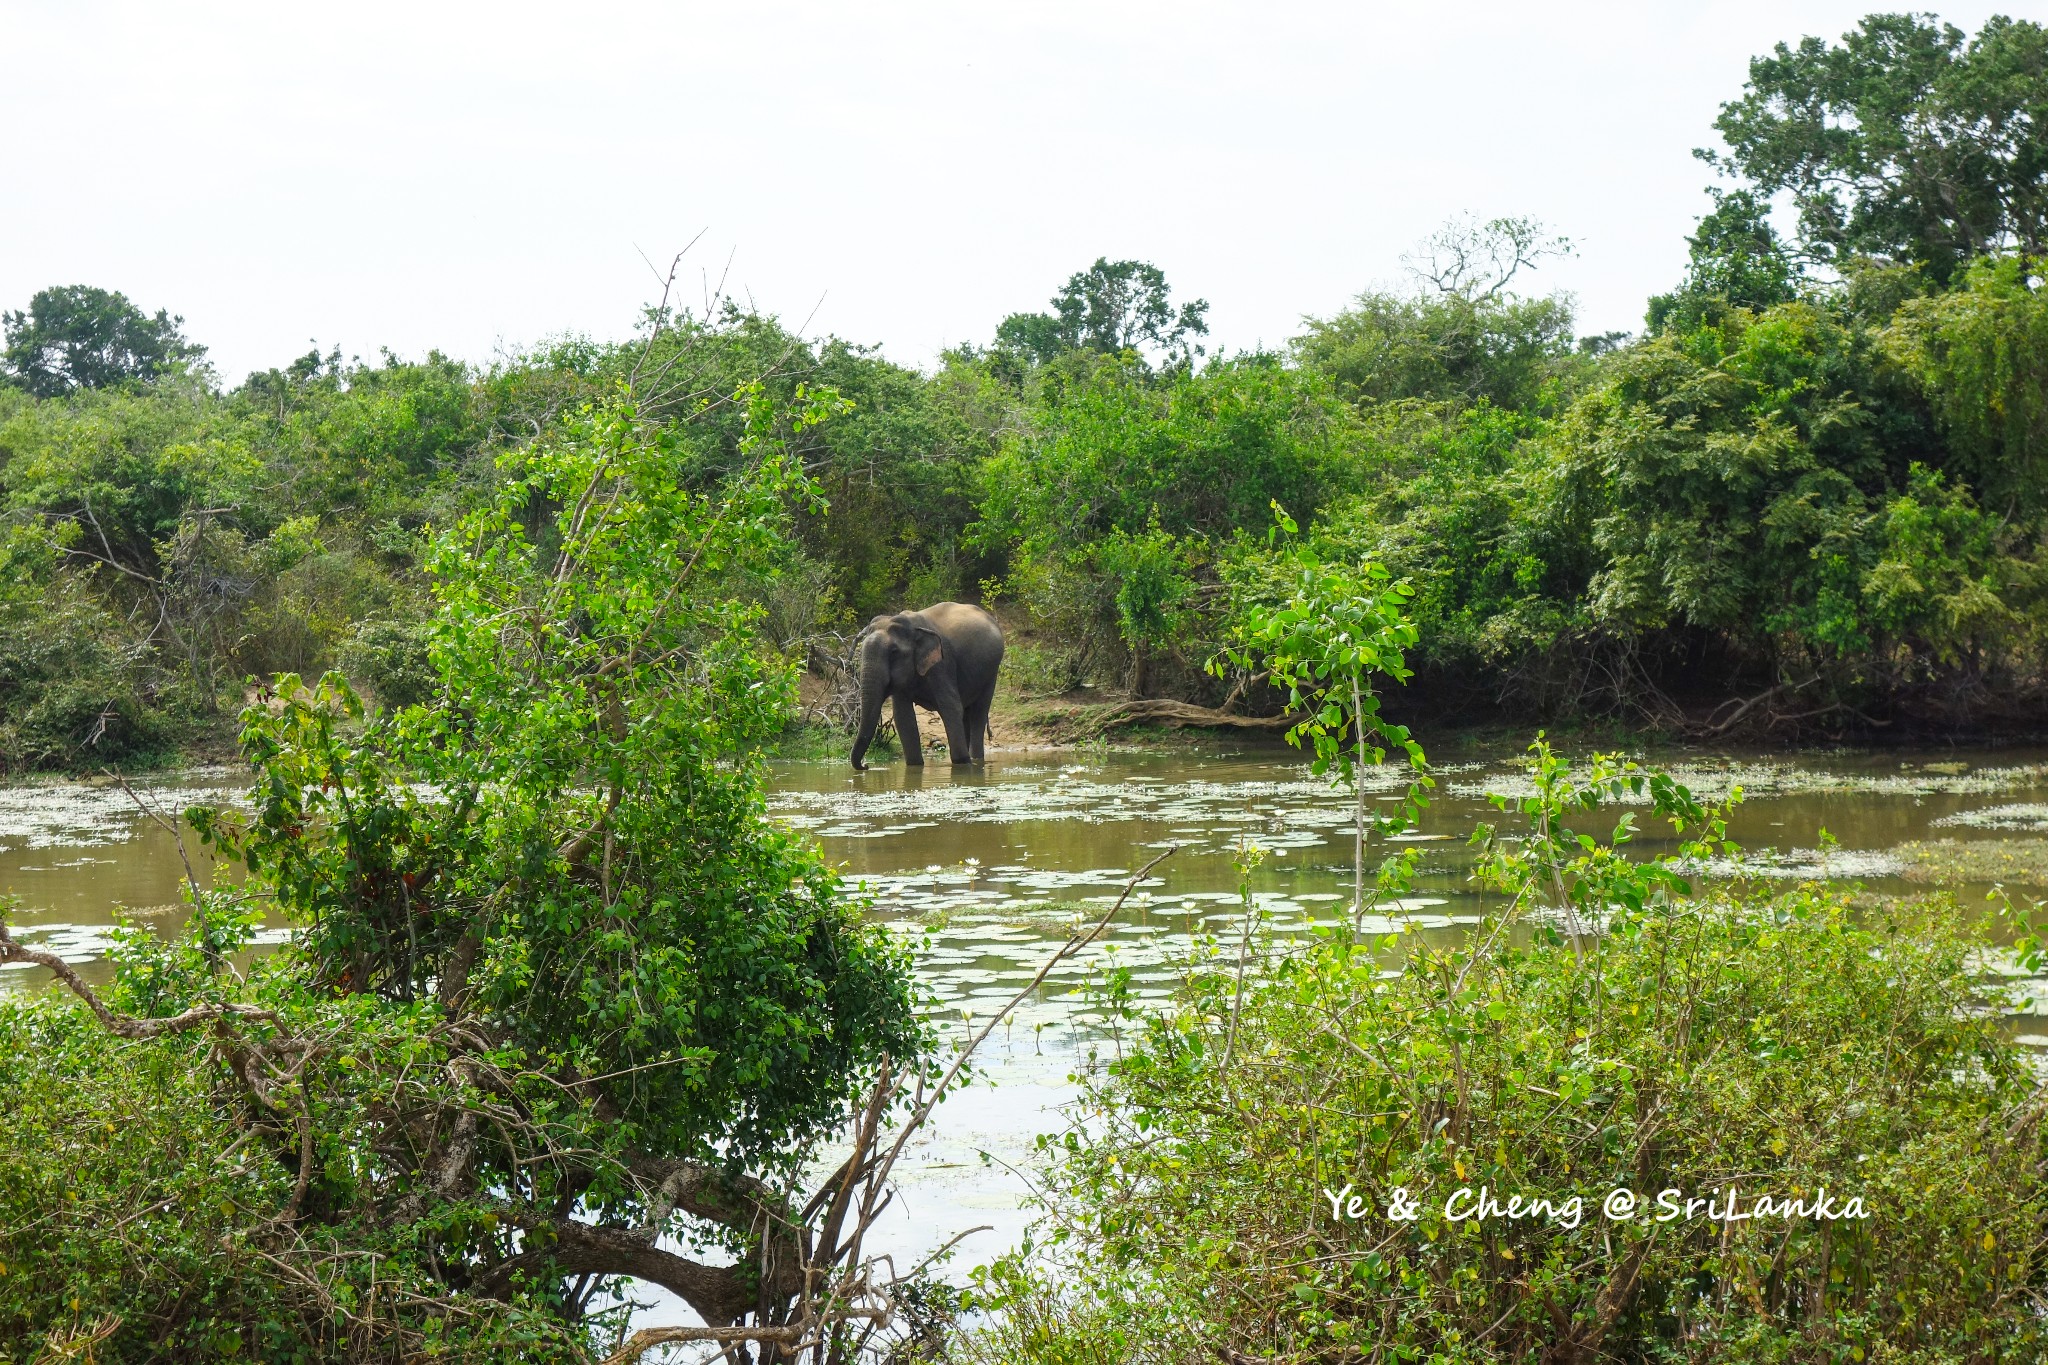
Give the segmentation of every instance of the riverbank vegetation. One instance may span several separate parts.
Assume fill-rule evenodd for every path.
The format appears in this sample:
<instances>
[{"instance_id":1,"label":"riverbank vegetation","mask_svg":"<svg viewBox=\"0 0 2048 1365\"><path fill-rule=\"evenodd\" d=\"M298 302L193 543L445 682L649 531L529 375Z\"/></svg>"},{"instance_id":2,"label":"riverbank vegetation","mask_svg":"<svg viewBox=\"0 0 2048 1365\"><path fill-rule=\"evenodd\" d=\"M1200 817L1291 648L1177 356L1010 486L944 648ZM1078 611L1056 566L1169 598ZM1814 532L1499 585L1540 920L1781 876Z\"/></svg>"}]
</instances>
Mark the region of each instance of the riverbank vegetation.
<instances>
[{"instance_id":1,"label":"riverbank vegetation","mask_svg":"<svg viewBox=\"0 0 2048 1365\"><path fill-rule=\"evenodd\" d=\"M240 751L256 775L244 804L184 813L216 857L246 874L190 893L191 927L166 941L144 926L124 935L111 991L96 991L55 954L21 946L0 920L0 962L42 965L58 978L51 992L0 997L0 1360L353 1361L638 1359L619 1291L633 1280L663 1288L731 1339L786 1344L881 1325L897 1286L859 1250L887 1174L882 1123L922 1090L930 1047L905 949L870 920L812 842L766 818L756 751L788 718L795 676L730 587L783 555L782 509L815 493L782 440L830 410L822 395L785 417L744 384L731 400L736 460L716 495L694 493L679 467L699 452L619 397L507 456L492 497L438 536L427 553L433 591L419 636L432 682L422 704L368 713L339 672L309 686L287 672L242 709ZM824 1144L853 1130L852 1156L815 1196L799 1179ZM237 967L267 913L296 930L281 951Z\"/></svg>"},{"instance_id":2,"label":"riverbank vegetation","mask_svg":"<svg viewBox=\"0 0 2048 1365\"><path fill-rule=\"evenodd\" d=\"M1693 878L1741 853L1727 833L1739 786L1716 808L1664 773L1601 755L1572 764L1537 737L1520 791L1491 798L1504 818L1472 836L1493 908L1453 947L1398 931L1416 868L1411 824L1430 784L1419 743L1377 714L1376 683L1403 677L1416 635L1382 578L1288 550L1297 572L1277 603L1248 612L1231 654L1242 667L1268 666L1308 717L1291 732L1340 783L1395 750L1416 770L1405 801L1369 822L1381 860L1369 894L1362 867L1369 824L1359 801L1351 910L1305 941L1263 936L1247 878L1236 940L1195 954L1169 1007L1137 1008L1109 968L1100 996L1113 1018L1085 1059L1064 1131L1042 1137L1035 1240L976 1274L978 1318L957 1343L962 1362L1334 1362L2031 1360L2041 1358L2048 1166L2038 1069L2006 1032L2011 967L2038 972L2042 948L2023 909L1972 918L1951 898L1865 901L1817 882L1787 893ZM1643 860L1628 849L1646 821L1669 825L1670 852ZM1238 862L1246 878L1263 853L1247 834Z\"/></svg>"},{"instance_id":3,"label":"riverbank vegetation","mask_svg":"<svg viewBox=\"0 0 2048 1365\"><path fill-rule=\"evenodd\" d=\"M1760 59L1720 117L1712 203L1690 240L1690 264L1633 335L1580 336L1570 295L1540 289L1543 267L1570 246L1522 218L1455 221L1417 248L1406 285L1369 290L1271 352L1205 355L1206 311L1142 262L1103 260L1073 276L1045 312L1016 314L922 372L847 340L806 338L726 300L687 320L657 309L626 343L565 339L477 367L436 354L364 362L328 350L224 384L176 318L93 288L51 288L9 315L0 411L0 765L11 771L136 765L227 743L248 680L341 667L372 700L399 705L422 694L428 544L503 490L499 456L547 440L634 375L658 375L687 346L692 379L643 389L639 419L664 426L686 488L716 491L741 461L741 418L719 399L751 380L791 411L799 386L840 394L845 410L788 438L821 497L789 514L796 552L740 585L768 642L822 668L860 619L945 598L988 599L1032 636L1011 672L1038 694L1088 681L1130 696L1270 712L1279 698L1255 679L1206 675L1276 501L1331 551L1371 556L1411 583L1422 642L1395 710L1440 721L1604 720L1694 735L2034 730L2048 698L2048 266L2048 205L2040 191L2048 43L2039 24L1995 18L1970 36L1925 17L1874 16L1838 44L1811 40Z\"/></svg>"},{"instance_id":4,"label":"riverbank vegetation","mask_svg":"<svg viewBox=\"0 0 2048 1365\"><path fill-rule=\"evenodd\" d=\"M1686 866L1727 850L1721 817L1668 779L1615 761L1566 766L1539 743L1530 757L1530 796L1500 802L1513 819L1481 835L1503 908L1453 950L1333 929L1311 947L1266 944L1249 971L1227 951L1191 975L1171 1009L1125 1013L1083 1072L1069 1128L1040 1141L1048 1162L1038 1240L979 1277L985 1317L960 1348L966 1362L1588 1361L1976 1361L2040 1359L2047 1228L2039 1076L2002 1028L2005 991L1986 937L1950 902L1887 903L1855 912L1836 891L1691 893ZM1687 841L1670 857L1635 863L1622 854L1641 808Z\"/></svg>"}]
</instances>

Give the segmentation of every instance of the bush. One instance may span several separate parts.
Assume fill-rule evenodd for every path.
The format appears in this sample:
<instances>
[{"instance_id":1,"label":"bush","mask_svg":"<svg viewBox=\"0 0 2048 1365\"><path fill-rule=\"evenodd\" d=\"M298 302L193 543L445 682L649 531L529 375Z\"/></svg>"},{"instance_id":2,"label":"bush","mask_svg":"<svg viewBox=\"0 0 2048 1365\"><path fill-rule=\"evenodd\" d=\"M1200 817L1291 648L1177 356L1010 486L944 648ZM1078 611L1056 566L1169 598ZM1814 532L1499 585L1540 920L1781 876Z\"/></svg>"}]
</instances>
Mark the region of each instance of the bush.
<instances>
[{"instance_id":1,"label":"bush","mask_svg":"<svg viewBox=\"0 0 2048 1365\"><path fill-rule=\"evenodd\" d=\"M1006 648L1004 671L1022 696L1029 697L1060 696L1084 684L1085 676L1075 651L1051 645L1042 646L1012 642Z\"/></svg>"},{"instance_id":2,"label":"bush","mask_svg":"<svg viewBox=\"0 0 2048 1365\"><path fill-rule=\"evenodd\" d=\"M773 403L748 389L750 467L713 500L683 488L676 450L624 403L584 412L561 437L508 459L503 495L436 541L429 702L370 715L339 673L308 687L287 673L243 710L242 752L257 775L244 806L187 810L202 839L245 874L195 896L189 931L167 945L140 931L124 945L106 1001L59 960L13 941L0 903L0 960L49 967L98 1019L47 993L0 1022L0 1260L0 1322L9 1346L110 1322L113 1358L553 1361L612 1352L625 1276L669 1288L706 1321L793 1320L817 1285L802 1258L834 1265L840 1216L792 1191L868 1076L918 1076L929 1047L906 957L807 839L767 820L757 749L791 717L793 664L758 639L756 610L730 596L729 583L790 560L786 508L814 491L775 432ZM299 932L246 976L228 967L268 913L286 916ZM533 504L559 509L540 538L520 518ZM871 1141L888 1089L866 1109Z\"/></svg>"},{"instance_id":3,"label":"bush","mask_svg":"<svg viewBox=\"0 0 2048 1365\"><path fill-rule=\"evenodd\" d=\"M174 728L138 689L131 661L111 644L116 624L90 598L80 582L57 574L55 545L35 528L0 530L0 773L55 769L75 769L148 760L170 746Z\"/></svg>"},{"instance_id":4,"label":"bush","mask_svg":"<svg viewBox=\"0 0 2048 1365\"><path fill-rule=\"evenodd\" d=\"M2040 286L2042 258L2016 255L1981 259L1971 265L1955 291L1905 301L1884 337L1888 349L1922 384L1953 453L1958 473L1977 487L1989 502L2041 512L2048 481L2048 295Z\"/></svg>"},{"instance_id":5,"label":"bush","mask_svg":"<svg viewBox=\"0 0 2048 1365\"><path fill-rule=\"evenodd\" d=\"M367 1226L308 1229L289 1265L275 1255L266 1233L288 1208L293 1186L291 1167L251 1134L203 1039L132 1042L116 1037L71 998L53 993L0 998L0 1150L7 1153L6 1177L0 1180L0 1365L68 1358L63 1345L104 1335L90 1361L312 1361L386 1358L370 1345L388 1334L417 1352L432 1342L444 1360L577 1360L578 1337L526 1303L462 1305L442 1323L403 1320L397 1307L437 1288L405 1236Z\"/></svg>"},{"instance_id":6,"label":"bush","mask_svg":"<svg viewBox=\"0 0 2048 1365\"><path fill-rule=\"evenodd\" d=\"M351 679L367 687L385 707L394 709L422 703L430 697L438 681L428 650L428 626L426 622L372 620L361 623L338 648L338 665Z\"/></svg>"},{"instance_id":7,"label":"bush","mask_svg":"<svg viewBox=\"0 0 2048 1365\"><path fill-rule=\"evenodd\" d=\"M1156 379L1134 362L1103 362L1075 377L1043 382L1043 408L983 466L981 543L1009 554L1009 582L1039 625L1070 644L1078 674L1125 683L1134 695L1205 692L1200 665L1215 647L1220 626L1213 562L1242 529L1263 526L1273 500L1310 512L1360 483L1356 418L1318 375L1285 367L1273 356L1247 356Z\"/></svg>"},{"instance_id":8,"label":"bush","mask_svg":"<svg viewBox=\"0 0 2048 1365\"><path fill-rule=\"evenodd\" d=\"M371 559L347 547L326 548L315 536L312 529L295 520L277 529L257 549L261 564L251 600L240 616L241 636L232 654L233 663L244 672L261 677L288 672L316 676L336 664L338 653L362 621L391 612L397 587Z\"/></svg>"},{"instance_id":9,"label":"bush","mask_svg":"<svg viewBox=\"0 0 2048 1365\"><path fill-rule=\"evenodd\" d=\"M1242 994L1228 973L1194 973L1178 1005L1085 1075L1073 1127L1053 1140L1048 1243L997 1267L980 1286L997 1317L965 1350L969 1359L1028 1361L2016 1360L2040 1358L2044 1190L2037 1080L2001 1027L1981 935L1950 904L1890 905L1858 917L1844 898L1813 887L1777 897L1692 896L1673 860L1639 864L1562 826L1575 812L1643 795L1699 839L1687 856L1726 852L1717 818L1669 781L1606 764L1580 782L1539 748L1525 837L1491 839L1486 867L1509 905L1457 949L1329 936L1307 950L1275 954ZM1764 1215L1728 1222L1687 1201L1661 1222L1660 1191L1755 1211L1755 1199L1860 1201L1864 1219ZM1554 1217L1458 1219L1482 1188L1494 1199L1551 1197ZM1643 1196L1633 1218L1607 1217L1602 1201L1617 1188ZM1386 1216L1398 1195L1418 1201L1415 1222Z\"/></svg>"}]
</instances>

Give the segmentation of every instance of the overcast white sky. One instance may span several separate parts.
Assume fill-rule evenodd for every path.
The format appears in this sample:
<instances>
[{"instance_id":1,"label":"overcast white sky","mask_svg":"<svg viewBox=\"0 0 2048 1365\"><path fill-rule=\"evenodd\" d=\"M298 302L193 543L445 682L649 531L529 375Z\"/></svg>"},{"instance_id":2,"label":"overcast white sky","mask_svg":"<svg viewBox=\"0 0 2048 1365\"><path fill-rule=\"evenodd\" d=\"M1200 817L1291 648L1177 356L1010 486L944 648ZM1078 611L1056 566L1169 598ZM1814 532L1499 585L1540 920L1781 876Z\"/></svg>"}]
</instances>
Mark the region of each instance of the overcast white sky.
<instances>
[{"instance_id":1,"label":"overcast white sky","mask_svg":"<svg viewBox=\"0 0 2048 1365\"><path fill-rule=\"evenodd\" d=\"M1369 284L1400 279L1402 252L1453 213L1536 215L1580 248L1535 281L1579 295L1582 332L1636 328L1646 295L1674 282L1708 174L1690 150L1710 143L1716 105L1740 91L1749 56L1810 32L1835 37L1872 6L1807 0L1384 4L1047 3L623 4L137 4L0 0L0 308L54 283L92 283L181 314L229 381L322 344L365 356L437 348L472 360L563 332L622 335L653 287L641 254L664 260L703 229L691 259L787 320L882 346L894 360L927 365L945 345L986 339L1003 314L1034 307L1099 254L1155 261L1182 295L1209 298L1213 341L1231 349L1276 342ZM1964 29L2014 4L1944 9Z\"/></svg>"}]
</instances>

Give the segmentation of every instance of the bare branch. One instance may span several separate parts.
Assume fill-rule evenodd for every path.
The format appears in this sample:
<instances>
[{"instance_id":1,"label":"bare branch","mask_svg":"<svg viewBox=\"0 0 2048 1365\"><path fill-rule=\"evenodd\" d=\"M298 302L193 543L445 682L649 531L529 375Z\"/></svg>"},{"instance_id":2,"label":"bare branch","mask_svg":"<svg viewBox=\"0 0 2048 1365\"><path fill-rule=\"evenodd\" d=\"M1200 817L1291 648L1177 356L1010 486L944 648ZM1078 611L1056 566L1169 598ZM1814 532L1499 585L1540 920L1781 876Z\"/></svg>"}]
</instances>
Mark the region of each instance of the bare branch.
<instances>
[{"instance_id":1,"label":"bare branch","mask_svg":"<svg viewBox=\"0 0 2048 1365\"><path fill-rule=\"evenodd\" d=\"M1114 902L1085 933L1076 931L1061 948L1051 955L1032 979L1003 1006L964 1047L928 1097L905 1124L886 1160L881 1163L874 1178L875 1184L885 1180L913 1134L923 1123L969 1059L1000 1021L1041 985L1055 967L1094 942L1101 934L1135 888L1157 865L1183 846L1175 842L1146 863L1135 873Z\"/></svg>"},{"instance_id":2,"label":"bare branch","mask_svg":"<svg viewBox=\"0 0 2048 1365\"><path fill-rule=\"evenodd\" d=\"M22 946L12 935L4 920L0 920L0 963L23 962L46 967L93 1012L110 1031L129 1040L144 1040L184 1032L215 1022L235 1019L269 1023L282 1029L285 1022L273 1011L248 1005L207 1003L194 1006L179 1015L159 1018L136 1018L113 1011L61 956Z\"/></svg>"}]
</instances>

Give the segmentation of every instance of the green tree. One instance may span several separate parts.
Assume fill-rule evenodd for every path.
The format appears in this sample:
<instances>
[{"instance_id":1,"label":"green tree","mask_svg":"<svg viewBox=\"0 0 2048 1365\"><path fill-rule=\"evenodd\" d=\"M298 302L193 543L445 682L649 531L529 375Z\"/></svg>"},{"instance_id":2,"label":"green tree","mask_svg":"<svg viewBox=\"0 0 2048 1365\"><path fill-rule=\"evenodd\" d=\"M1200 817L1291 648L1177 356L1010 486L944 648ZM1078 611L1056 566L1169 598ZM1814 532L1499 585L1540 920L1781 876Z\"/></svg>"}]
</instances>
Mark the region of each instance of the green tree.
<instances>
[{"instance_id":1,"label":"green tree","mask_svg":"<svg viewBox=\"0 0 2048 1365\"><path fill-rule=\"evenodd\" d=\"M845 397L850 409L830 424L783 434L821 486L824 503L798 512L797 531L809 562L822 567L834 590L831 602L816 599L818 624L900 608L908 591L921 598L916 605L958 594L988 572L961 542L973 512L974 468L990 449L998 413L977 421L972 378L958 366L931 378L886 360L877 349L830 337L813 341L797 336L771 317L730 308L665 329L648 344L619 347L604 356L597 368L617 380L636 367L661 379L649 384L648 416L681 423L677 433L698 452L688 471L693 488L710 488L744 462L745 414L725 397L742 383L755 382L780 405L791 408L799 384L828 385ZM998 400L1005 412L1015 396L1005 389Z\"/></svg>"},{"instance_id":2,"label":"green tree","mask_svg":"<svg viewBox=\"0 0 2048 1365\"><path fill-rule=\"evenodd\" d=\"M1991 504L2031 518L2048 507L2048 290L2043 289L2041 272L2048 267L2039 257L2010 256L1976 262L1948 292L1906 301L1897 312L1886 338L1889 350L1916 376L1938 417L1955 469Z\"/></svg>"},{"instance_id":3,"label":"green tree","mask_svg":"<svg viewBox=\"0 0 2048 1365\"><path fill-rule=\"evenodd\" d=\"M1550 379L1569 368L1574 351L1572 307L1562 298L1469 300L1457 297L1366 292L1332 317L1305 319L1303 333L1289 344L1292 357L1301 365L1329 378L1341 394L1361 406L1414 399L1463 403L1484 401L1515 409L1535 407Z\"/></svg>"},{"instance_id":4,"label":"green tree","mask_svg":"<svg viewBox=\"0 0 2048 1365\"><path fill-rule=\"evenodd\" d=\"M2025 685L2019 678L2001 675L2008 660L2040 654L2044 624L2042 608L2048 577L2017 554L2008 525L1981 510L1965 489L1948 487L1939 473L1915 464L1907 487L1888 501L1872 533L1879 548L1861 582L1862 611L1879 639L1911 649L1917 655L1909 682L1933 681L1944 672L1966 671L2004 691L2021 692Z\"/></svg>"},{"instance_id":5,"label":"green tree","mask_svg":"<svg viewBox=\"0 0 2048 1365\"><path fill-rule=\"evenodd\" d=\"M1175 308L1163 271L1150 263L1133 260L1110 261L1101 257L1089 269L1075 273L1051 302L1051 313L1018 313L1006 318L997 329L997 346L1016 350L1043 364L1070 350L1084 349L1111 356L1150 349L1164 354L1170 362L1185 363L1203 351L1194 339L1207 334L1207 301L1198 299Z\"/></svg>"},{"instance_id":6,"label":"green tree","mask_svg":"<svg viewBox=\"0 0 2048 1365\"><path fill-rule=\"evenodd\" d=\"M804 1166L847 1119L853 1088L882 1065L915 1069L925 1049L906 959L806 840L766 819L756 747L788 720L796 679L725 585L788 554L791 505L816 493L783 439L836 409L829 394L807 394L787 420L754 388L734 400L746 415L745 463L713 490L688 487L694 447L674 425L644 422L623 399L586 407L543 442L505 455L495 494L435 540L430 704L369 716L338 674L309 689L287 675L244 712L243 752L257 772L247 809L189 812L208 842L249 874L245 886L197 897L193 936L167 945L138 934L118 980L111 1026L173 1073L160 1088L184 1132L205 1140L220 1126L189 1112L193 1096L225 1092L243 1162L265 1178L229 1187L246 1200L181 1211L179 1200L226 1196L220 1181L160 1189L108 1171L94 1198L149 1200L108 1223L164 1212L145 1241L180 1253L167 1280L163 1258L112 1236L78 1256L63 1221L26 1213L0 1279L0 1324L29 1341L82 1314L118 1317L124 1355L175 1338L188 1359L236 1359L263 1323L316 1358L412 1359L441 1350L491 1359L570 1359L587 1346L621 1275L663 1284L711 1324L811 1322L819 1286L805 1260L840 1223L793 1193ZM214 964L248 940L266 901L292 917L299 938L246 980ZM236 1250L216 1262L220 1287L183 1238L185 1225ZM87 1017L52 1001L28 1028L74 1031ZM8 1068L0 1093L35 1093L35 1076ZM79 1081L96 1096L120 1085L90 1072Z\"/></svg>"},{"instance_id":7,"label":"green tree","mask_svg":"<svg viewBox=\"0 0 2048 1365\"><path fill-rule=\"evenodd\" d=\"M63 551L46 527L19 523L0 527L0 773L12 775L48 768L145 764L168 755L174 748L174 726L150 706L132 654L121 648L119 624L92 595L84 578L62 572Z\"/></svg>"},{"instance_id":8,"label":"green tree","mask_svg":"<svg viewBox=\"0 0 2048 1365\"><path fill-rule=\"evenodd\" d=\"M1741 309L1684 337L1660 336L1618 358L1604 383L1573 405L1549 439L1562 467L1552 505L1581 508L1599 564L1585 590L1591 615L1603 631L1638 640L1689 634L1714 640L1720 657L1768 662L1769 682L1808 691L1803 710L1838 709L1890 694L1919 668L1915 659L1954 652L1938 639L1891 636L1873 610L1866 582L1885 553L1880 509L1915 485L1912 459L1932 441L1931 422L1915 386L1887 358L1875 335L1815 303L1799 302L1752 315Z\"/></svg>"},{"instance_id":9,"label":"green tree","mask_svg":"<svg viewBox=\"0 0 2048 1365\"><path fill-rule=\"evenodd\" d=\"M152 318L120 293L77 285L45 289L32 297L28 309L0 315L5 337L5 367L12 382L40 397L58 397L80 388L106 388L130 381L149 381L202 358L206 349L187 340L180 330L184 320L160 309Z\"/></svg>"},{"instance_id":10,"label":"green tree","mask_svg":"<svg viewBox=\"0 0 2048 1365\"><path fill-rule=\"evenodd\" d=\"M1134 367L1112 365L1047 391L1029 426L1010 434L982 474L982 532L1032 553L1090 543L1116 530L1142 533L1156 510L1161 528L1174 535L1229 536L1236 528L1263 524L1271 500L1313 509L1354 476L1356 420L1319 377L1282 366L1275 357L1252 355L1153 383Z\"/></svg>"},{"instance_id":11,"label":"green tree","mask_svg":"<svg viewBox=\"0 0 2048 1365\"><path fill-rule=\"evenodd\" d=\"M1545 439L1551 427L1541 418L1480 403L1446 412L1435 406L1388 404L1368 424L1369 436L1387 471L1372 490L1332 504L1314 526L1314 537L1327 556L1378 561L1414 586L1408 608L1420 635L1413 664L1429 678L1425 691L1448 709L1482 709L1507 699L1543 711L1571 684L1571 667L1583 659L1589 633L1583 593L1598 565L1583 501L1556 495L1557 467Z\"/></svg>"},{"instance_id":12,"label":"green tree","mask_svg":"<svg viewBox=\"0 0 2048 1365\"><path fill-rule=\"evenodd\" d=\"M1132 659L1129 690L1133 698L1148 696L1151 659L1180 645L1188 628L1197 587L1192 575L1197 566L1199 541L1175 537L1159 526L1156 514L1141 535L1115 530L1095 548L1091 567L1111 584L1118 628Z\"/></svg>"},{"instance_id":13,"label":"green tree","mask_svg":"<svg viewBox=\"0 0 2048 1365\"><path fill-rule=\"evenodd\" d=\"M1073 378L1056 371L1038 393L1038 402L980 469L978 543L1004 558L1020 597L1081 658L1129 661L1125 676L1140 689L1152 686L1162 660L1178 654L1188 665L1185 682L1200 686L1199 661L1212 651L1220 597L1196 575L1242 527L1260 524L1274 499L1313 509L1361 482L1355 414L1314 374L1283 366L1275 356L1249 356L1155 379L1130 362L1108 361Z\"/></svg>"},{"instance_id":14,"label":"green tree","mask_svg":"<svg viewBox=\"0 0 2048 1365\"><path fill-rule=\"evenodd\" d=\"M1651 297L1646 322L1652 333L1673 328L1687 330L1714 319L1726 308L1737 307L1759 312L1797 297L1800 268L1787 254L1769 218L1769 205L1749 191L1712 191L1715 209L1701 219L1689 240L1689 265L1685 279L1674 293Z\"/></svg>"},{"instance_id":15,"label":"green tree","mask_svg":"<svg viewBox=\"0 0 2048 1365\"><path fill-rule=\"evenodd\" d=\"M1536 407L1549 383L1572 368L1574 308L1569 296L1525 297L1512 287L1518 277L1571 250L1569 242L1548 236L1530 219L1499 219L1484 223L1460 219L1445 225L1409 256L1409 268L1419 287L1408 293L1368 291L1330 319L1305 318L1305 331L1290 344L1291 355L1299 364L1327 376L1344 396L1362 405L1408 400L1490 403L1514 409Z\"/></svg>"},{"instance_id":16,"label":"green tree","mask_svg":"<svg viewBox=\"0 0 2048 1365\"><path fill-rule=\"evenodd\" d=\"M2048 31L2036 23L1995 16L1973 37L1922 14L1873 14L1834 46L1814 36L1753 60L1743 97L1724 105L1716 124L1729 148L1725 156L1707 158L1747 181L1763 199L1788 191L1798 208L1801 246L1817 260L1839 264L1858 256L1922 264L1936 283L1945 283L1976 256L2013 247L2036 255L2048 249Z\"/></svg>"}]
</instances>

